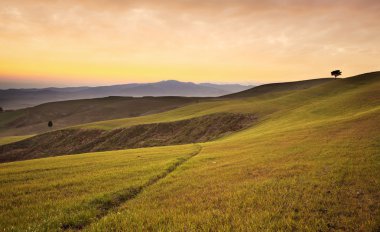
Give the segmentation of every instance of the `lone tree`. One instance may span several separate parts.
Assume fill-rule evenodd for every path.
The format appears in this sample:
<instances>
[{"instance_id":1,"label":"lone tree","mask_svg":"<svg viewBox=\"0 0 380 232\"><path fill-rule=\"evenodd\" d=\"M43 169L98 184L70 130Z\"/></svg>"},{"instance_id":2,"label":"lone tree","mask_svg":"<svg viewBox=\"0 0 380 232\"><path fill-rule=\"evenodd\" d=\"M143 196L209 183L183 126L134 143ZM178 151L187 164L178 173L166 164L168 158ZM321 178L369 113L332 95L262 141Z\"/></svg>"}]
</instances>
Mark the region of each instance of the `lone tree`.
<instances>
[{"instance_id":1,"label":"lone tree","mask_svg":"<svg viewBox=\"0 0 380 232\"><path fill-rule=\"evenodd\" d=\"M335 70L331 72L331 75L335 77L336 79L337 77L338 76L339 76L343 73L339 70Z\"/></svg>"},{"instance_id":2,"label":"lone tree","mask_svg":"<svg viewBox=\"0 0 380 232\"><path fill-rule=\"evenodd\" d=\"M48 122L48 127L52 127L53 126L53 122L51 121Z\"/></svg>"},{"instance_id":3,"label":"lone tree","mask_svg":"<svg viewBox=\"0 0 380 232\"><path fill-rule=\"evenodd\" d=\"M2 107L0 107L0 113L2 113L4 111Z\"/></svg>"}]
</instances>

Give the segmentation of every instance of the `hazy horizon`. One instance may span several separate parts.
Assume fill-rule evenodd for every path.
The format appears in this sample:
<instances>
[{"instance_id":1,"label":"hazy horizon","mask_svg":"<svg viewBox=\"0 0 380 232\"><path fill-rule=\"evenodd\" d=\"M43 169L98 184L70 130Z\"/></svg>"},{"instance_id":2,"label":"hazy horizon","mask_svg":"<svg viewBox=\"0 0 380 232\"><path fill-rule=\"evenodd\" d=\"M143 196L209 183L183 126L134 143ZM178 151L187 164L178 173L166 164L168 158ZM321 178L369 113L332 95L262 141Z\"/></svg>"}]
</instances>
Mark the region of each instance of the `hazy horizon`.
<instances>
[{"instance_id":1,"label":"hazy horizon","mask_svg":"<svg viewBox=\"0 0 380 232\"><path fill-rule=\"evenodd\" d=\"M165 79L157 81L149 82L117 82L113 83L105 82L93 83L89 82L88 84L78 83L80 84L70 83L48 82L40 81L36 82L20 81L8 81L4 78L5 80L1 79L3 77L0 77L0 88L1 90L12 89L28 89L37 88L35 89L44 88L57 88L80 87L89 87L112 86L116 85L137 84L145 84L161 82L168 81L176 81L185 83L188 82L198 84L205 84L230 85L255 86L265 84L267 83L255 82L219 82L215 81L207 82L208 81L202 82L185 81L181 81L174 79Z\"/></svg>"}]
</instances>

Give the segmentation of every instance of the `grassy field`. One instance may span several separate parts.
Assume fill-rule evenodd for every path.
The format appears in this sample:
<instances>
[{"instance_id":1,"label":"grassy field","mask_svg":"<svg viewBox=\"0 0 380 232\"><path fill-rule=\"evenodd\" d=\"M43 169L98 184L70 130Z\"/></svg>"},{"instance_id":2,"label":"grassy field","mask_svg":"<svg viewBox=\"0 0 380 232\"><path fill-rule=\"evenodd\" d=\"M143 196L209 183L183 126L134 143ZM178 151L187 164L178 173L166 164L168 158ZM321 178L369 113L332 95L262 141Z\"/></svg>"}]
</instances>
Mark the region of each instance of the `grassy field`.
<instances>
[{"instance_id":1,"label":"grassy field","mask_svg":"<svg viewBox=\"0 0 380 232\"><path fill-rule=\"evenodd\" d=\"M90 223L112 208L118 206L122 200L131 198L145 187L154 183L168 173L177 165L193 155L200 149L192 144L183 146L133 150L102 153L92 153L76 156L66 156L55 159L44 159L10 163L1 165L0 174L1 187L0 192L1 203L0 208L0 227L5 231L19 230L26 231L35 231L65 229L77 229Z\"/></svg>"},{"instance_id":2,"label":"grassy field","mask_svg":"<svg viewBox=\"0 0 380 232\"><path fill-rule=\"evenodd\" d=\"M311 88L269 93L259 96L198 103L162 113L134 118L105 121L82 125L77 127L109 129L145 123L172 121L220 112L254 113L258 118L258 123L247 129L211 142L194 144L75 155L0 164L0 226L5 231L77 230L98 231L379 231L380 224L380 74L376 73L321 84Z\"/></svg>"},{"instance_id":3,"label":"grassy field","mask_svg":"<svg viewBox=\"0 0 380 232\"><path fill-rule=\"evenodd\" d=\"M123 97L108 97L102 98L74 100L46 103L33 107L11 111L7 111L0 113L0 136L10 136L41 133L49 131L53 129L58 129L79 124L111 119L133 117L151 114L169 110L189 104L193 102L198 101L197 98L177 97L145 97L141 98ZM49 128L47 124L51 119L54 124L53 128Z\"/></svg>"},{"instance_id":4,"label":"grassy field","mask_svg":"<svg viewBox=\"0 0 380 232\"><path fill-rule=\"evenodd\" d=\"M8 144L11 143L19 141L33 136L34 135L24 135L22 136L12 136L0 137L0 145Z\"/></svg>"},{"instance_id":5,"label":"grassy field","mask_svg":"<svg viewBox=\"0 0 380 232\"><path fill-rule=\"evenodd\" d=\"M250 97L238 98L235 94L233 99L226 99L222 98L218 100L196 103L173 110L151 115L132 118L102 121L74 126L79 128L111 129L141 124L173 121L186 119L221 112L244 113L252 113L257 115L260 121L264 121L270 118L271 126L273 122L282 127L289 124L284 124L285 119L292 124L302 121L307 123L316 121L325 118L329 119L333 116L341 116L345 117L349 114L355 114L367 109L371 110L380 105L379 91L380 85L379 80L380 76L380 72L378 72L345 79L339 79L319 85L312 88L268 93L254 97ZM275 123L272 119L276 119ZM288 116L292 117L290 120Z\"/></svg>"},{"instance_id":6,"label":"grassy field","mask_svg":"<svg viewBox=\"0 0 380 232\"><path fill-rule=\"evenodd\" d=\"M367 117L332 125L305 128L299 130L280 133L269 133L265 135L256 135L255 130L240 133L233 138L203 145L203 151L184 165L176 172L133 200L125 203L117 213L111 213L98 222L89 227L90 231L119 230L134 231L159 230L166 231L228 231L232 230L243 231L327 231L331 230L354 231L375 231L379 228L380 182L380 165L379 146L380 136L373 130L372 120L380 120L379 116L372 115ZM345 129L352 126L356 129ZM357 133L358 128L361 132Z\"/></svg>"}]
</instances>

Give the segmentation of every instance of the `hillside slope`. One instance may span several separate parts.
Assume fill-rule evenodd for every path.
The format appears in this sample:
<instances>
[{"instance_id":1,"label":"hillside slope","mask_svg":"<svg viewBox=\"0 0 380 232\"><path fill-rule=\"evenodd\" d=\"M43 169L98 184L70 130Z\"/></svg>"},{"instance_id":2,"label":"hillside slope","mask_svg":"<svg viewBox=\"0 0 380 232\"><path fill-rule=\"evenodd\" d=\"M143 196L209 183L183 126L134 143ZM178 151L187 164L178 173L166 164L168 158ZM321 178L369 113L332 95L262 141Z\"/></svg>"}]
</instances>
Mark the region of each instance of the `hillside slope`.
<instances>
[{"instance_id":1,"label":"hillside slope","mask_svg":"<svg viewBox=\"0 0 380 232\"><path fill-rule=\"evenodd\" d=\"M77 126L78 128L111 130L117 128L150 123L171 122L221 112L254 114L258 121L246 129L223 137L214 141L194 144L149 148L130 149L125 151L119 151L72 155L0 164L0 201L0 227L6 230L63 230L108 231L243 231L377 231L380 227L380 123L380 72L326 82L316 86L291 92L207 102L196 103L158 114L139 117L106 121Z\"/></svg>"},{"instance_id":2,"label":"hillside slope","mask_svg":"<svg viewBox=\"0 0 380 232\"><path fill-rule=\"evenodd\" d=\"M363 108L377 106L379 99L375 97L378 93L378 89L380 72L375 72L342 79L336 79L326 80L326 83L320 84L306 89L294 87L295 91L269 91L265 94L248 97L234 98L220 98L209 101L202 101L172 110L156 114L132 118L110 120L91 123L76 126L76 128L112 129L147 123L154 123L181 120L210 114L223 112L240 113L251 113L257 115L259 120L264 120L275 117L286 118L282 116L292 112L297 108L302 107L313 106L320 103L325 103L332 110L320 110L324 113L313 115L313 117L331 117L336 112L336 108L343 107L347 112L355 112ZM360 102L360 104L352 105L353 102ZM300 82L291 82L286 85L294 83L298 84ZM313 112L316 109L308 109ZM299 114L301 120L303 115ZM336 100L337 105L333 105ZM326 107L324 106L315 106L318 107Z\"/></svg>"},{"instance_id":3,"label":"hillside slope","mask_svg":"<svg viewBox=\"0 0 380 232\"><path fill-rule=\"evenodd\" d=\"M89 129L68 129L49 132L6 145L0 146L0 162L6 162L61 155L100 151L106 151L119 150L129 148L135 148L193 143L210 141L223 136L246 128L250 126L254 123L255 119L254 115L248 115L225 113L219 113L191 119L172 122L137 125L127 128L116 129L107 131L103 130Z\"/></svg>"},{"instance_id":4,"label":"hillside slope","mask_svg":"<svg viewBox=\"0 0 380 232\"><path fill-rule=\"evenodd\" d=\"M52 120L54 124L53 130L69 126L96 121L139 116L170 110L200 100L196 98L174 97L146 97L142 98L122 97L106 97L108 98L91 99L77 100L58 102L47 103L33 107L24 109L0 113L0 136L19 135L23 135L39 133L51 130L47 126L47 122Z\"/></svg>"},{"instance_id":5,"label":"hillside slope","mask_svg":"<svg viewBox=\"0 0 380 232\"><path fill-rule=\"evenodd\" d=\"M306 89L322 84L329 82L334 80L331 78L322 78L318 79L314 79L299 81L292 82L276 83L266 84L254 87L243 91L230 94L223 96L223 98L232 98L251 97L263 95L270 93L284 92L288 91L293 92L291 91Z\"/></svg>"},{"instance_id":6,"label":"hillside slope","mask_svg":"<svg viewBox=\"0 0 380 232\"><path fill-rule=\"evenodd\" d=\"M141 98L119 97L110 97L106 98L47 103L34 107L13 111L6 112L0 115L0 136L14 136L34 134L49 131L51 130L45 125L49 120L53 120L55 124L54 128L57 129L80 124L119 118L133 117L138 116L167 111L191 103L210 100L210 98L194 98L158 97L154 98L148 97ZM293 82L269 84L256 87L231 95L226 95L219 98L212 98L216 101L223 101L230 99L244 97L257 97L261 96L273 98L278 95L281 96L335 80L328 78ZM197 85L190 83L185 83L173 81L166 81L153 84L137 85L132 84L127 88L133 92L133 91L142 87L147 88L152 88L149 93L158 93L154 91L161 91L159 95L163 95L168 88L173 91L167 94L174 94L174 92L179 96L185 84L187 89L183 94L188 93L187 90L191 91L195 94L199 86L203 86L215 88L219 85L205 83ZM74 88L68 88L68 90L55 89L55 91L78 91L90 93L96 90L102 93L111 94L109 87L95 87L90 89ZM238 85L224 85L222 86L232 90L237 90L243 86ZM115 90L114 95L116 95L123 90L124 86L115 86L111 89ZM203 106L215 107L215 103L209 104L208 103ZM227 104L221 103L222 107Z\"/></svg>"}]
</instances>

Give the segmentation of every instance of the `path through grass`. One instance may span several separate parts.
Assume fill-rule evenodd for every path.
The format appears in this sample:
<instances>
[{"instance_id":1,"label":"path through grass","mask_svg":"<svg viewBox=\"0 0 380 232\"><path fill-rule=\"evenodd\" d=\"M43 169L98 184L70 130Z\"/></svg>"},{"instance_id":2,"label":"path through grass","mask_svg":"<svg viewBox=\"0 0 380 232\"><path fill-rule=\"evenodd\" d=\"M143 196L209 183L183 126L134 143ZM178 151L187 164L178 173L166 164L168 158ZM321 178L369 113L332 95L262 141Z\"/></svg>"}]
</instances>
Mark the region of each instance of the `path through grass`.
<instances>
[{"instance_id":1,"label":"path through grass","mask_svg":"<svg viewBox=\"0 0 380 232\"><path fill-rule=\"evenodd\" d=\"M111 211L118 210L116 209L121 205L134 198L143 191L150 186L156 183L160 180L164 178L171 173L178 167L191 158L195 156L200 153L202 148L200 144L194 144L195 150L188 155L184 157L178 158L176 162L173 163L162 172L159 174L151 178L145 183L139 186L132 187L125 189L123 189L117 192L109 194L100 198L92 200L89 204L99 210L99 213L96 215L98 219L100 219L107 215ZM88 223L76 225L72 225L66 224L62 225L62 229L82 229L84 227L89 225L90 221L87 221Z\"/></svg>"},{"instance_id":2,"label":"path through grass","mask_svg":"<svg viewBox=\"0 0 380 232\"><path fill-rule=\"evenodd\" d=\"M11 231L15 228L22 231L37 231L67 229L78 229L97 220L128 199L132 198L146 187L156 182L170 173L178 166L197 153L200 149L198 145L183 145L156 148L138 149L93 153L71 156L63 156L56 159L48 158L2 164L0 166L0 227L4 231Z\"/></svg>"}]
</instances>

